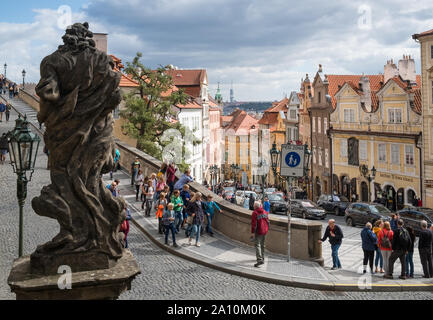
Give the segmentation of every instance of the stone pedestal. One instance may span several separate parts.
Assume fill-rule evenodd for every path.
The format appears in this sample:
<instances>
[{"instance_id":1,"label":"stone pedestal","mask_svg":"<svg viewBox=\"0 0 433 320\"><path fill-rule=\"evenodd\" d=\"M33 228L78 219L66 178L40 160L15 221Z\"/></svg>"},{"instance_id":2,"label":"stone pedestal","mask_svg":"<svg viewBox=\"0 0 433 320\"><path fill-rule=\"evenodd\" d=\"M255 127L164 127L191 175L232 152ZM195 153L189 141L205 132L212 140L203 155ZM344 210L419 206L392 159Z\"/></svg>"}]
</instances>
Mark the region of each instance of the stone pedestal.
<instances>
[{"instance_id":1,"label":"stone pedestal","mask_svg":"<svg viewBox=\"0 0 433 320\"><path fill-rule=\"evenodd\" d=\"M313 261L319 263L322 267L324 264L324 260L322 256L322 246L317 242L322 237L321 233L322 225L321 223L305 220L300 220L295 223L291 222L291 257L297 259L302 260Z\"/></svg>"},{"instance_id":2,"label":"stone pedestal","mask_svg":"<svg viewBox=\"0 0 433 320\"><path fill-rule=\"evenodd\" d=\"M68 277L64 274L59 274L46 276L34 274L31 274L30 256L23 257L15 260L10 274L8 279L8 283L11 289L16 295L16 300L115 300L125 291L131 289L131 283L137 275L141 272L132 254L129 250L125 250L122 258L117 261L116 265L108 269L80 272L75 272L71 274L71 289L59 289L59 283L65 287L64 279Z\"/></svg>"}]
</instances>

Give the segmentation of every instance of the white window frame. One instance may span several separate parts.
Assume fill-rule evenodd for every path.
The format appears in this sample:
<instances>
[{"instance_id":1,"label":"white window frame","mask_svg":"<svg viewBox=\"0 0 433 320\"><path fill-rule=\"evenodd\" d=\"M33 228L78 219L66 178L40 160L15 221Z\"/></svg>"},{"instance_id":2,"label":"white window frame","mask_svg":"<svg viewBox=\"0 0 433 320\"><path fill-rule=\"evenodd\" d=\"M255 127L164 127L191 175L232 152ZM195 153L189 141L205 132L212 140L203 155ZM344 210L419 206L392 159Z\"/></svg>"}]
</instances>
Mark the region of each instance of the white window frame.
<instances>
[{"instance_id":1,"label":"white window frame","mask_svg":"<svg viewBox=\"0 0 433 320\"><path fill-rule=\"evenodd\" d=\"M402 109L400 108L389 108L388 111L388 123L399 124L403 123L402 122Z\"/></svg>"},{"instance_id":2,"label":"white window frame","mask_svg":"<svg viewBox=\"0 0 433 320\"><path fill-rule=\"evenodd\" d=\"M318 118L318 133L321 134L321 119L323 118L319 117Z\"/></svg>"},{"instance_id":3,"label":"white window frame","mask_svg":"<svg viewBox=\"0 0 433 320\"><path fill-rule=\"evenodd\" d=\"M399 165L400 163L400 145L398 144L391 144L391 164Z\"/></svg>"},{"instance_id":4,"label":"white window frame","mask_svg":"<svg viewBox=\"0 0 433 320\"><path fill-rule=\"evenodd\" d=\"M316 164L317 163L316 158L317 160L316 155L317 155L316 151L316 147L313 147L313 163Z\"/></svg>"},{"instance_id":5,"label":"white window frame","mask_svg":"<svg viewBox=\"0 0 433 320\"><path fill-rule=\"evenodd\" d=\"M325 135L328 129L328 124L327 117L324 117L323 122L324 120L323 130L324 128L324 133Z\"/></svg>"},{"instance_id":6,"label":"white window frame","mask_svg":"<svg viewBox=\"0 0 433 320\"><path fill-rule=\"evenodd\" d=\"M378 145L378 161L382 163L386 162L386 144L382 143L381 143L379 144ZM383 154L381 154L381 151L383 151Z\"/></svg>"},{"instance_id":7,"label":"white window frame","mask_svg":"<svg viewBox=\"0 0 433 320\"><path fill-rule=\"evenodd\" d=\"M325 167L328 168L329 168L329 151L326 147L325 152Z\"/></svg>"},{"instance_id":8,"label":"white window frame","mask_svg":"<svg viewBox=\"0 0 433 320\"><path fill-rule=\"evenodd\" d=\"M315 128L317 127L315 125L316 117L313 117L312 126L313 124L312 132L315 133L316 132Z\"/></svg>"},{"instance_id":9,"label":"white window frame","mask_svg":"<svg viewBox=\"0 0 433 320\"><path fill-rule=\"evenodd\" d=\"M347 157L348 148L347 139L341 139L340 142L340 157L343 158L347 158Z\"/></svg>"},{"instance_id":10,"label":"white window frame","mask_svg":"<svg viewBox=\"0 0 433 320\"><path fill-rule=\"evenodd\" d=\"M350 108L345 108L344 110L343 108L344 118L344 122L347 123L352 123L356 122L355 110Z\"/></svg>"},{"instance_id":11,"label":"white window frame","mask_svg":"<svg viewBox=\"0 0 433 320\"><path fill-rule=\"evenodd\" d=\"M320 166L323 166L323 155L322 148L319 148L318 153L318 160L320 161L318 161Z\"/></svg>"},{"instance_id":12,"label":"white window frame","mask_svg":"<svg viewBox=\"0 0 433 320\"><path fill-rule=\"evenodd\" d=\"M415 164L415 159L414 146L412 145L405 145L405 164L410 166L414 166Z\"/></svg>"},{"instance_id":13,"label":"white window frame","mask_svg":"<svg viewBox=\"0 0 433 320\"><path fill-rule=\"evenodd\" d=\"M368 142L364 140L360 140L362 141L359 141L359 159L362 160L368 160Z\"/></svg>"}]
</instances>

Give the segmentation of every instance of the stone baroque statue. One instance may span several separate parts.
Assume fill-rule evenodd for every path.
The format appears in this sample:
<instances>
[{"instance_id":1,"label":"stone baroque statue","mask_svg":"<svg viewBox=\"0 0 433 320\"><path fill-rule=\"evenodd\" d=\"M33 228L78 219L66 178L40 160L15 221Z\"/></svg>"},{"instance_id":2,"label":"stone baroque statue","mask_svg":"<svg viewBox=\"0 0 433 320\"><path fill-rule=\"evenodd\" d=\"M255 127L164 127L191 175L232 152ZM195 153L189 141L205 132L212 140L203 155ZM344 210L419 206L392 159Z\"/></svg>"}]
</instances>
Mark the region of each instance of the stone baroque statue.
<instances>
[{"instance_id":1,"label":"stone baroque statue","mask_svg":"<svg viewBox=\"0 0 433 320\"><path fill-rule=\"evenodd\" d=\"M37 119L46 126L44 138L49 154L51 184L43 188L40 196L32 199L32 206L37 214L58 220L61 232L51 241L38 247L31 257L32 272L45 274L56 273L59 265L68 265L75 272L110 268L122 256L123 250L119 236L119 229L124 217L125 202L120 198L114 198L109 190L105 188L101 176L114 166L113 153L114 148L112 112L121 101L119 86L121 75L113 71L114 63L107 54L96 49L88 23L76 23L67 29L63 39L64 45L59 46L58 50L44 59L41 64L41 79L35 90L40 98L40 111Z\"/></svg>"}]
</instances>

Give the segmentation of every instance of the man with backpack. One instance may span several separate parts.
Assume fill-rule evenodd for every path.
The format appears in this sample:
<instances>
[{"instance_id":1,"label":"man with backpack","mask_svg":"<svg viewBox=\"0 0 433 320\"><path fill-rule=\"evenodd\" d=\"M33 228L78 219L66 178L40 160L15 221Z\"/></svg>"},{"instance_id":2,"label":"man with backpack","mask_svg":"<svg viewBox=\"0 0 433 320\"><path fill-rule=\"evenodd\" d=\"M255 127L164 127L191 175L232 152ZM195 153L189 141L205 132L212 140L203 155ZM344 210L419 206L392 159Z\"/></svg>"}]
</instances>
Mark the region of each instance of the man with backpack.
<instances>
[{"instance_id":1,"label":"man with backpack","mask_svg":"<svg viewBox=\"0 0 433 320\"><path fill-rule=\"evenodd\" d=\"M392 240L392 252L389 259L389 273L384 276L384 278L389 279L393 279L393 272L394 264L398 258L400 259L401 265L401 274L400 279L405 280L406 278L406 255L411 245L411 239L409 233L403 226L403 220L399 219L397 222L397 228L394 233Z\"/></svg>"},{"instance_id":2,"label":"man with backpack","mask_svg":"<svg viewBox=\"0 0 433 320\"><path fill-rule=\"evenodd\" d=\"M264 247L266 234L268 233L270 223L268 214L261 206L261 202L254 202L254 210L252 215L251 232L252 233L251 238L252 241L255 241L256 253L257 263L254 265L257 269L259 266L264 264Z\"/></svg>"}]
</instances>

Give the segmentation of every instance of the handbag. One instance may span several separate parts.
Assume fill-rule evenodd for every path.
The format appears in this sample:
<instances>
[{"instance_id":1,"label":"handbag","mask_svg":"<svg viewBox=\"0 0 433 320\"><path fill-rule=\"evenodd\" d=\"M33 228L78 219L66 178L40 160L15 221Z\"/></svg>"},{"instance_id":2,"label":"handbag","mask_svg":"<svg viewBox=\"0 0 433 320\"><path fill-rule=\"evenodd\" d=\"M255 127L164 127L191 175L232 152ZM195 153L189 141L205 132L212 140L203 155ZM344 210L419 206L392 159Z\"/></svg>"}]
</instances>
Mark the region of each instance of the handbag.
<instances>
[{"instance_id":1,"label":"handbag","mask_svg":"<svg viewBox=\"0 0 433 320\"><path fill-rule=\"evenodd\" d=\"M187 224L192 225L193 223L193 217L189 215L188 216L186 220Z\"/></svg>"}]
</instances>

